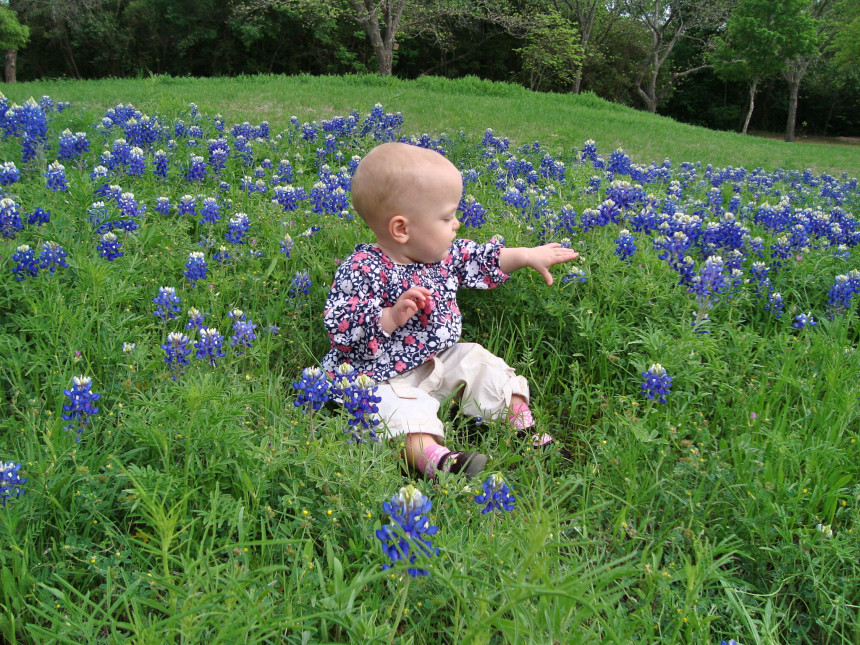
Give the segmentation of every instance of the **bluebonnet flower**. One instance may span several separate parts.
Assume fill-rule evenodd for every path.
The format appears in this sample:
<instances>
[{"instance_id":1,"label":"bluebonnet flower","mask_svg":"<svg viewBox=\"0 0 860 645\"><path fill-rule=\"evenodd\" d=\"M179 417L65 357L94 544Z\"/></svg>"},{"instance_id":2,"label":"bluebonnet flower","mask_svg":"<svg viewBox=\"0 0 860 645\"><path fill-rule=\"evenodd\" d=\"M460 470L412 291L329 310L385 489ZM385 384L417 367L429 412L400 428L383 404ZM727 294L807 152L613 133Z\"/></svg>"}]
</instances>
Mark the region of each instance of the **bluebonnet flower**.
<instances>
[{"instance_id":1,"label":"bluebonnet flower","mask_svg":"<svg viewBox=\"0 0 860 645\"><path fill-rule=\"evenodd\" d=\"M721 641L720 645L739 645L739 643L734 639L730 639L729 641L721 640Z\"/></svg>"},{"instance_id":2,"label":"bluebonnet flower","mask_svg":"<svg viewBox=\"0 0 860 645\"><path fill-rule=\"evenodd\" d=\"M127 354L131 354L136 348L136 343L132 342L122 342L122 349L123 353Z\"/></svg>"},{"instance_id":3,"label":"bluebonnet flower","mask_svg":"<svg viewBox=\"0 0 860 645\"><path fill-rule=\"evenodd\" d=\"M159 287L159 291L157 296L153 298L152 302L157 305L157 309L153 312L155 316L161 318L165 321L169 319L175 319L181 309L180 304L180 299L176 294L175 287Z\"/></svg>"},{"instance_id":4,"label":"bluebonnet flower","mask_svg":"<svg viewBox=\"0 0 860 645\"><path fill-rule=\"evenodd\" d=\"M244 311L238 308L234 308L227 313L229 319L236 321L244 321L246 318Z\"/></svg>"},{"instance_id":5,"label":"bluebonnet flower","mask_svg":"<svg viewBox=\"0 0 860 645\"><path fill-rule=\"evenodd\" d=\"M155 207L154 208L155 211L163 215L168 215L170 211L171 207L170 201L168 197L164 196L161 196L157 198Z\"/></svg>"},{"instance_id":6,"label":"bluebonnet flower","mask_svg":"<svg viewBox=\"0 0 860 645\"><path fill-rule=\"evenodd\" d=\"M179 215L194 215L197 207L196 198L191 195L187 194L180 197L178 207Z\"/></svg>"},{"instance_id":7,"label":"bluebonnet flower","mask_svg":"<svg viewBox=\"0 0 860 645\"><path fill-rule=\"evenodd\" d=\"M37 276L38 270L38 261L35 257L35 251L28 245L24 244L17 247L15 254L12 257L12 261L16 262L17 266L12 269L12 273L16 275L16 281L21 281L28 276L33 277Z\"/></svg>"},{"instance_id":8,"label":"bluebonnet flower","mask_svg":"<svg viewBox=\"0 0 860 645\"><path fill-rule=\"evenodd\" d=\"M134 146L131 150L129 154L128 174L132 176L144 176L146 169L146 162L143 150L139 147Z\"/></svg>"},{"instance_id":9,"label":"bluebonnet flower","mask_svg":"<svg viewBox=\"0 0 860 645\"><path fill-rule=\"evenodd\" d=\"M188 260L186 264L185 278L195 286L198 280L205 280L207 276L207 268L208 264L206 263L204 253L197 251L189 252Z\"/></svg>"},{"instance_id":10,"label":"bluebonnet flower","mask_svg":"<svg viewBox=\"0 0 860 645\"><path fill-rule=\"evenodd\" d=\"M200 329L200 340L195 343L196 353L196 358L201 359L206 358L212 366L217 366L216 359L226 355L222 350L223 336L214 328L204 327Z\"/></svg>"},{"instance_id":11,"label":"bluebonnet flower","mask_svg":"<svg viewBox=\"0 0 860 645\"><path fill-rule=\"evenodd\" d=\"M100 398L100 394L91 391L92 378L84 376L75 376L71 390L63 390L64 395L69 399L69 403L63 405L62 419L72 422L64 427L68 431L77 431L75 442L80 442L82 433L90 421L90 417L98 413L99 409L92 404Z\"/></svg>"},{"instance_id":12,"label":"bluebonnet flower","mask_svg":"<svg viewBox=\"0 0 860 645\"><path fill-rule=\"evenodd\" d=\"M587 280L587 276L585 272L578 267L574 267L576 266L570 268L567 274L562 278L562 282L576 282L585 283Z\"/></svg>"},{"instance_id":13,"label":"bluebonnet flower","mask_svg":"<svg viewBox=\"0 0 860 645\"><path fill-rule=\"evenodd\" d=\"M106 179L109 173L108 168L102 165L98 165L93 168L90 174L90 180L95 181L101 179Z\"/></svg>"},{"instance_id":14,"label":"bluebonnet flower","mask_svg":"<svg viewBox=\"0 0 860 645\"><path fill-rule=\"evenodd\" d=\"M234 217L230 218L229 223L229 227L225 235L226 241L232 244L245 244L243 238L250 228L250 220L247 214L241 212L237 212Z\"/></svg>"},{"instance_id":15,"label":"bluebonnet flower","mask_svg":"<svg viewBox=\"0 0 860 645\"><path fill-rule=\"evenodd\" d=\"M112 232L107 232L102 236L100 244L97 247L100 256L105 258L109 261L113 261L119 257L123 256L123 252L120 250L122 245L119 241L116 235Z\"/></svg>"},{"instance_id":16,"label":"bluebonnet flower","mask_svg":"<svg viewBox=\"0 0 860 645\"><path fill-rule=\"evenodd\" d=\"M411 484L401 488L388 502L383 502L383 511L388 514L393 523L383 525L375 534L381 542L384 553L392 561L383 565L383 570L388 570L399 562L406 562L410 565L414 565L418 556L431 557L438 554L438 548L433 547L428 537L438 533L438 527L431 524L427 515L432 507L432 502L419 490ZM413 577L428 575L429 571L409 565L406 572Z\"/></svg>"},{"instance_id":17,"label":"bluebonnet flower","mask_svg":"<svg viewBox=\"0 0 860 645\"><path fill-rule=\"evenodd\" d=\"M626 261L634 255L636 251L635 238L627 229L622 229L615 241L616 247L615 253L622 261Z\"/></svg>"},{"instance_id":18,"label":"bluebonnet flower","mask_svg":"<svg viewBox=\"0 0 860 645\"><path fill-rule=\"evenodd\" d=\"M20 173L13 161L7 161L0 164L0 186L8 186L16 182L20 179Z\"/></svg>"},{"instance_id":19,"label":"bluebonnet flower","mask_svg":"<svg viewBox=\"0 0 860 645\"><path fill-rule=\"evenodd\" d=\"M280 252L284 254L288 258L289 258L294 245L294 241L290 235L287 233L281 243L281 248Z\"/></svg>"},{"instance_id":20,"label":"bluebonnet flower","mask_svg":"<svg viewBox=\"0 0 860 645\"><path fill-rule=\"evenodd\" d=\"M164 150L160 149L156 151L154 156L155 160L155 165L154 172L155 176L162 179L166 179L168 174L168 159Z\"/></svg>"},{"instance_id":21,"label":"bluebonnet flower","mask_svg":"<svg viewBox=\"0 0 860 645\"><path fill-rule=\"evenodd\" d=\"M20 206L11 198L5 197L0 200L0 234L7 239L14 239L19 231L24 227L20 215Z\"/></svg>"},{"instance_id":22,"label":"bluebonnet flower","mask_svg":"<svg viewBox=\"0 0 860 645\"><path fill-rule=\"evenodd\" d=\"M310 292L312 286L312 282L306 270L301 272L297 272L291 281L292 285L288 291L288 297L292 299L296 298L300 295L307 296Z\"/></svg>"},{"instance_id":23,"label":"bluebonnet flower","mask_svg":"<svg viewBox=\"0 0 860 645\"><path fill-rule=\"evenodd\" d=\"M207 167L205 159L201 156L197 155L191 155L190 162L190 166L186 174L186 179L189 181L201 181L205 180Z\"/></svg>"},{"instance_id":24,"label":"bluebonnet flower","mask_svg":"<svg viewBox=\"0 0 860 645\"><path fill-rule=\"evenodd\" d=\"M307 194L304 188L300 187L286 186L274 186L274 194L273 203L278 203L282 208L284 212L293 211L297 209L300 202L308 198Z\"/></svg>"},{"instance_id":25,"label":"bluebonnet flower","mask_svg":"<svg viewBox=\"0 0 860 645\"><path fill-rule=\"evenodd\" d=\"M50 222L50 212L43 209L39 207L36 207L33 212L33 213L28 216L28 224L33 225L41 226Z\"/></svg>"},{"instance_id":26,"label":"bluebonnet flower","mask_svg":"<svg viewBox=\"0 0 860 645\"><path fill-rule=\"evenodd\" d=\"M806 314L800 314L795 317L795 320L792 324L792 326L799 329L804 329L807 325L812 326L817 325L817 320L816 322L810 312Z\"/></svg>"},{"instance_id":27,"label":"bluebonnet flower","mask_svg":"<svg viewBox=\"0 0 860 645\"><path fill-rule=\"evenodd\" d=\"M192 306L187 312L189 319L185 326L186 329L201 329L205 318L207 314L201 312Z\"/></svg>"},{"instance_id":28,"label":"bluebonnet flower","mask_svg":"<svg viewBox=\"0 0 860 645\"><path fill-rule=\"evenodd\" d=\"M844 312L849 310L854 295L860 292L860 270L854 269L848 274L841 274L836 276L833 284L828 293L828 306L832 315Z\"/></svg>"},{"instance_id":29,"label":"bluebonnet flower","mask_svg":"<svg viewBox=\"0 0 860 645\"><path fill-rule=\"evenodd\" d=\"M379 441L374 429L380 422L377 405L382 399L376 395L378 387L375 381L363 373L353 377L344 376L337 384L337 391L342 403L349 414L348 427L344 432L350 432L354 441L361 443L364 439L365 433L372 441Z\"/></svg>"},{"instance_id":30,"label":"bluebonnet flower","mask_svg":"<svg viewBox=\"0 0 860 645\"><path fill-rule=\"evenodd\" d=\"M486 514L495 510L509 512L513 510L515 505L516 499L501 474L495 472L482 483L483 494L479 494L474 497L474 501L479 504L486 504L482 510L482 514Z\"/></svg>"},{"instance_id":31,"label":"bluebonnet flower","mask_svg":"<svg viewBox=\"0 0 860 645\"><path fill-rule=\"evenodd\" d=\"M124 217L128 217L135 218L143 214L146 209L146 205L139 205L133 193L125 191L121 193L117 201L120 210Z\"/></svg>"},{"instance_id":32,"label":"bluebonnet flower","mask_svg":"<svg viewBox=\"0 0 860 645\"><path fill-rule=\"evenodd\" d=\"M652 400L656 397L660 403L666 403L665 395L669 394L673 379L659 363L655 363L646 371L642 373L642 377L646 380L641 384L642 392L646 394L648 399Z\"/></svg>"},{"instance_id":33,"label":"bluebonnet flower","mask_svg":"<svg viewBox=\"0 0 860 645\"><path fill-rule=\"evenodd\" d=\"M690 288L696 295L697 302L701 305L712 306L713 303L718 300L720 295L724 293L728 287L728 281L724 271L725 266L721 256L709 256L705 262L704 266L700 269L699 274L692 278Z\"/></svg>"},{"instance_id":34,"label":"bluebonnet flower","mask_svg":"<svg viewBox=\"0 0 860 645\"><path fill-rule=\"evenodd\" d=\"M68 255L61 245L52 241L47 241L43 243L39 259L39 267L43 269L47 268L49 273L53 275L57 267L61 267L65 268L69 266L65 259Z\"/></svg>"},{"instance_id":35,"label":"bluebonnet flower","mask_svg":"<svg viewBox=\"0 0 860 645\"><path fill-rule=\"evenodd\" d=\"M180 332L170 332L167 337L167 342L160 346L165 352L165 356L164 361L170 368L172 375L172 380L178 381L189 362L189 356L192 350L189 337Z\"/></svg>"},{"instance_id":36,"label":"bluebonnet flower","mask_svg":"<svg viewBox=\"0 0 860 645\"><path fill-rule=\"evenodd\" d=\"M231 257L226 246L220 245L218 251L212 257L220 264L224 264L230 260L231 260Z\"/></svg>"},{"instance_id":37,"label":"bluebonnet flower","mask_svg":"<svg viewBox=\"0 0 860 645\"><path fill-rule=\"evenodd\" d=\"M87 210L87 221L92 225L93 229L98 229L102 224L108 220L109 216L108 209L103 201L92 202L92 204Z\"/></svg>"},{"instance_id":38,"label":"bluebonnet flower","mask_svg":"<svg viewBox=\"0 0 860 645\"><path fill-rule=\"evenodd\" d=\"M21 487L26 483L27 479L20 476L19 471L22 464L11 462L0 462L0 505L5 507L7 499L17 498L25 492Z\"/></svg>"},{"instance_id":39,"label":"bluebonnet flower","mask_svg":"<svg viewBox=\"0 0 860 645\"><path fill-rule=\"evenodd\" d=\"M220 218L221 207L215 198L211 197L206 197L203 201L200 212L201 217L200 224L215 224Z\"/></svg>"},{"instance_id":40,"label":"bluebonnet flower","mask_svg":"<svg viewBox=\"0 0 860 645\"><path fill-rule=\"evenodd\" d=\"M460 201L459 209L462 214L460 218L462 224L467 227L480 228L485 222L486 209L471 195L467 195Z\"/></svg>"},{"instance_id":41,"label":"bluebonnet flower","mask_svg":"<svg viewBox=\"0 0 860 645\"><path fill-rule=\"evenodd\" d=\"M784 300L782 296L779 292L773 292L768 296L768 300L764 307L766 310L770 310L773 316L777 319L779 319L784 311Z\"/></svg>"},{"instance_id":42,"label":"bluebonnet flower","mask_svg":"<svg viewBox=\"0 0 860 645\"><path fill-rule=\"evenodd\" d=\"M59 135L58 144L58 159L62 160L73 159L76 155L76 136L67 128Z\"/></svg>"},{"instance_id":43,"label":"bluebonnet flower","mask_svg":"<svg viewBox=\"0 0 860 645\"><path fill-rule=\"evenodd\" d=\"M308 367L303 370L300 380L292 383L293 388L297 391L297 397L293 404L298 407L308 404L310 409L318 410L330 399L331 383L325 371L318 367Z\"/></svg>"},{"instance_id":44,"label":"bluebonnet flower","mask_svg":"<svg viewBox=\"0 0 860 645\"><path fill-rule=\"evenodd\" d=\"M230 341L230 345L235 348L238 346L237 354L243 354L245 349L249 349L253 346L253 342L257 337L254 331L258 326L250 321L242 320L234 320L233 325L233 335Z\"/></svg>"}]
</instances>

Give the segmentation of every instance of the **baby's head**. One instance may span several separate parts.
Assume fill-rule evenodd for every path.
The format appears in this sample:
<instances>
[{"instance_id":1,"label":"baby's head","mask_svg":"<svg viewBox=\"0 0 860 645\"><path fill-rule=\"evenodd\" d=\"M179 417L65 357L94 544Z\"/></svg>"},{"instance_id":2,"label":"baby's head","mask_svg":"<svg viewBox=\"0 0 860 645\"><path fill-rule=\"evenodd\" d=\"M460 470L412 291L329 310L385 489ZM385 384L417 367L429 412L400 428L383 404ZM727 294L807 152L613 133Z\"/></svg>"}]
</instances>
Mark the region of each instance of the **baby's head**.
<instances>
[{"instance_id":1,"label":"baby's head","mask_svg":"<svg viewBox=\"0 0 860 645\"><path fill-rule=\"evenodd\" d=\"M459 224L456 219L456 210L462 194L462 176L455 166L442 155L434 151L403 143L386 143L373 148L360 162L352 179L352 201L355 209L373 231L381 246L409 244L409 235L414 244L420 227L437 219L453 217L451 224L455 232ZM406 225L403 230L397 227L401 224ZM406 238L399 235L405 232Z\"/></svg>"}]
</instances>

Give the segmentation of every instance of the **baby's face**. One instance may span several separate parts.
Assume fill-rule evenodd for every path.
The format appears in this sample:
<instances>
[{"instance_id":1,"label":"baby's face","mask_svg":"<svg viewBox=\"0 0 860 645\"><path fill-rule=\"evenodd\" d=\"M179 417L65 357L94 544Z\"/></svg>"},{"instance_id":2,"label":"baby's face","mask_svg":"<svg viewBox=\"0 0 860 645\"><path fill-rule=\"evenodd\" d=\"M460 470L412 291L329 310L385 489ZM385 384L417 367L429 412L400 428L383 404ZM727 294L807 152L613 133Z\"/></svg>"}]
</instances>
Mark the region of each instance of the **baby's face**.
<instances>
[{"instance_id":1,"label":"baby's face","mask_svg":"<svg viewBox=\"0 0 860 645\"><path fill-rule=\"evenodd\" d=\"M406 244L401 245L401 253L408 261L427 264L441 261L447 256L460 224L457 212L462 193L462 178L458 170L449 163L431 164L426 174L415 188L415 198L406 215L408 223L409 238Z\"/></svg>"}]
</instances>

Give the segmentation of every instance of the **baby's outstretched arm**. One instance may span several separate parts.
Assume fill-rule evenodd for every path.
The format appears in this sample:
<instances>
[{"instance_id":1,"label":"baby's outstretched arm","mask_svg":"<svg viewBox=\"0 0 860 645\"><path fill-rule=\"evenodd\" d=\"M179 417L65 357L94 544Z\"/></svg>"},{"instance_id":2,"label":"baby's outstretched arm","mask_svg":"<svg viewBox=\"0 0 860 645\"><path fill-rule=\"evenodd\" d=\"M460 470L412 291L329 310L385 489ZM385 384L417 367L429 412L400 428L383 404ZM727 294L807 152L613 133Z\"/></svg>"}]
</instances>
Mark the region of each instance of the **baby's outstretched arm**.
<instances>
[{"instance_id":1,"label":"baby's outstretched arm","mask_svg":"<svg viewBox=\"0 0 860 645\"><path fill-rule=\"evenodd\" d=\"M427 300L431 298L431 292L426 288L422 286L413 286L401 294L393 306L389 307L383 308L380 317L380 325L387 334L390 334L403 325L410 319L420 310L424 308Z\"/></svg>"},{"instance_id":2,"label":"baby's outstretched arm","mask_svg":"<svg viewBox=\"0 0 860 645\"><path fill-rule=\"evenodd\" d=\"M536 247L525 247L501 248L499 256L499 267L507 274L525 267L530 267L542 275L548 285L553 285L553 279L548 269L552 266L575 259L580 255L571 249L563 247L560 243L552 243Z\"/></svg>"}]
</instances>

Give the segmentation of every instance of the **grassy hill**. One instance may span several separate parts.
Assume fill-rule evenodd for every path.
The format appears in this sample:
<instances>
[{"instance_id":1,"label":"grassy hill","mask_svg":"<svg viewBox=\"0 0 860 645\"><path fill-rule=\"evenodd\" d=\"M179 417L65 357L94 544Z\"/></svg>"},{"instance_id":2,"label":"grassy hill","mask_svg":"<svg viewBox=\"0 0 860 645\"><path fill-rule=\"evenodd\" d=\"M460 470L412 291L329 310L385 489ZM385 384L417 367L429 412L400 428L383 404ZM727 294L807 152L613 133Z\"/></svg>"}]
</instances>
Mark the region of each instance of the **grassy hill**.
<instances>
[{"instance_id":1,"label":"grassy hill","mask_svg":"<svg viewBox=\"0 0 860 645\"><path fill-rule=\"evenodd\" d=\"M474 78L450 80L430 76L411 81L369 75L341 77L265 76L200 79L157 76L146 79L117 79L94 81L63 80L23 83L2 88L10 100L18 102L45 94L93 109L95 119L109 106L130 102L146 113L174 113L190 102L196 102L202 111L221 112L228 121L268 119L275 131L284 128L293 114L303 121L326 119L355 109L363 113L378 101L389 111L401 111L405 117L404 132L414 134L459 131L474 135L492 127L497 136L506 136L517 143L539 142L555 153L566 152L593 138L604 155L621 146L637 163L660 162L667 157L675 163L691 160L713 165L795 169L809 168L818 173L860 175L860 152L857 145L790 143L704 129L604 101L591 94L575 95L535 93L517 85L484 81Z\"/></svg>"}]
</instances>

